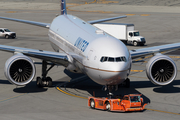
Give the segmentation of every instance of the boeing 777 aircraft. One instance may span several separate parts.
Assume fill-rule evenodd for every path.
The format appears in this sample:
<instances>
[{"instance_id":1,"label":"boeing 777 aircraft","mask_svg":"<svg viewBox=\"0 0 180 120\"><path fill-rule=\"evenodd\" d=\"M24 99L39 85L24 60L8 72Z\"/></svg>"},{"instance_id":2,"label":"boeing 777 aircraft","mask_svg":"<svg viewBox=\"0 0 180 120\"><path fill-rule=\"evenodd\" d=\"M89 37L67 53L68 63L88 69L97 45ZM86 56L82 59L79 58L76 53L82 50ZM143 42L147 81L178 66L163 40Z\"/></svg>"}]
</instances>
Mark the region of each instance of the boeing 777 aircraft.
<instances>
[{"instance_id":1,"label":"boeing 777 aircraft","mask_svg":"<svg viewBox=\"0 0 180 120\"><path fill-rule=\"evenodd\" d=\"M42 27L49 29L48 35L51 44L55 52L45 51L40 50L17 47L2 45L0 45L0 50L14 53L14 55L7 60L5 64L5 75L10 82L16 85L25 85L31 82L34 77L36 72L35 65L30 57L37 58L42 60L42 77L37 77L36 79L38 87L48 86L52 86L52 79L47 76L48 71L55 65L62 65L68 70L75 73L83 73L90 77L94 81L99 84L107 86L110 93L112 89L112 86L116 86L124 82L128 88L131 81L128 78L131 68L132 60L139 57L143 57L147 55L154 55L148 62L146 68L147 77L151 80L150 81L157 85L166 85L170 83L175 79L177 72L177 68L175 63L172 59L165 55L162 55L161 52L176 50L180 48L180 43L177 43L165 45L146 48L134 50L129 51L125 45L119 40L113 37L101 30L93 26L93 24L102 22L127 17L123 16L98 20L85 22L77 17L72 15L68 15L67 13L65 0L61 0L61 15L60 15L53 19L52 23L44 23L25 20L16 19L12 18L0 17L2 19L26 23ZM48 65L52 65L48 69L47 68Z\"/></svg>"}]
</instances>

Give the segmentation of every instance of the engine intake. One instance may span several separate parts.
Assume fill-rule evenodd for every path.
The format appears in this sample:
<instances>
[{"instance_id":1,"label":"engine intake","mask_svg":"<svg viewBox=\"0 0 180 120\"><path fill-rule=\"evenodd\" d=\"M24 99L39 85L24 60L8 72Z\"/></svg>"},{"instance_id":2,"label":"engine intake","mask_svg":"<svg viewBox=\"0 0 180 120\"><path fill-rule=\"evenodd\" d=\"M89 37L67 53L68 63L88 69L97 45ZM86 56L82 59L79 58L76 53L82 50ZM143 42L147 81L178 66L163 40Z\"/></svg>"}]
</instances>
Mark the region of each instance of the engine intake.
<instances>
[{"instance_id":1,"label":"engine intake","mask_svg":"<svg viewBox=\"0 0 180 120\"><path fill-rule=\"evenodd\" d=\"M157 85L166 85L171 83L175 78L177 74L177 68L175 62L169 57L161 54L157 54L157 55L151 58L148 62L146 66L146 73L151 82Z\"/></svg>"},{"instance_id":2,"label":"engine intake","mask_svg":"<svg viewBox=\"0 0 180 120\"><path fill-rule=\"evenodd\" d=\"M24 55L19 53L20 54L17 54L13 56L7 60L5 66L5 70L4 70L6 78L13 84L21 86L21 85L25 85L32 81L34 77L36 72L34 63L33 62L30 58Z\"/></svg>"}]
</instances>

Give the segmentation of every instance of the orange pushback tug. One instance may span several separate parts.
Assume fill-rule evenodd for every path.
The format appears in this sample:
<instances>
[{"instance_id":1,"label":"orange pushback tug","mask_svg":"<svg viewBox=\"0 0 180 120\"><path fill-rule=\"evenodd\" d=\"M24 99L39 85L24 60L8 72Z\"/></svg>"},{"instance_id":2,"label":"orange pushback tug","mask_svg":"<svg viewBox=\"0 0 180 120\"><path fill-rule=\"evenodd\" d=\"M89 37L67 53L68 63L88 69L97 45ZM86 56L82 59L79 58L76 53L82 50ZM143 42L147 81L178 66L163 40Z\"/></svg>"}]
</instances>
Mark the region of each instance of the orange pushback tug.
<instances>
[{"instance_id":1,"label":"orange pushback tug","mask_svg":"<svg viewBox=\"0 0 180 120\"><path fill-rule=\"evenodd\" d=\"M143 111L146 104L144 104L143 99L141 96L141 94L130 94L128 95L124 95L124 96L120 98L120 96L118 96L114 98L103 98L89 97L88 100L88 106L93 109L99 109L111 111L118 111L122 112L131 111Z\"/></svg>"}]
</instances>

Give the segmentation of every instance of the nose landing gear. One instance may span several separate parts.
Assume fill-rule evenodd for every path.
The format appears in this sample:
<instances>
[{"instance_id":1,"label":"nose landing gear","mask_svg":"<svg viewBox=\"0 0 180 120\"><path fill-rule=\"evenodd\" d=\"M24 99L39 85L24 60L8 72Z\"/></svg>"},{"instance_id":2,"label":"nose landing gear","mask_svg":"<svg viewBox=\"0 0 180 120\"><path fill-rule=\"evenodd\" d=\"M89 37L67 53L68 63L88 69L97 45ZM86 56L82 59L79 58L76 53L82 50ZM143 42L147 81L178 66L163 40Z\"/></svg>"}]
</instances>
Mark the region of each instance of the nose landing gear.
<instances>
[{"instance_id":1,"label":"nose landing gear","mask_svg":"<svg viewBox=\"0 0 180 120\"><path fill-rule=\"evenodd\" d=\"M131 87L130 86L130 79L128 78L123 82L123 86L127 88Z\"/></svg>"},{"instance_id":2,"label":"nose landing gear","mask_svg":"<svg viewBox=\"0 0 180 120\"><path fill-rule=\"evenodd\" d=\"M117 92L118 88L118 85L114 86L115 85L107 85L107 90L108 88L109 92L107 96L109 97L107 98L111 98L113 95L112 90L113 92L114 87ZM124 87L129 88L130 86L130 79L128 77L122 84Z\"/></svg>"},{"instance_id":3,"label":"nose landing gear","mask_svg":"<svg viewBox=\"0 0 180 120\"><path fill-rule=\"evenodd\" d=\"M110 100L113 95L112 91L114 87L115 86L109 85L108 84L108 88L109 92L108 95L107 95Z\"/></svg>"}]
</instances>

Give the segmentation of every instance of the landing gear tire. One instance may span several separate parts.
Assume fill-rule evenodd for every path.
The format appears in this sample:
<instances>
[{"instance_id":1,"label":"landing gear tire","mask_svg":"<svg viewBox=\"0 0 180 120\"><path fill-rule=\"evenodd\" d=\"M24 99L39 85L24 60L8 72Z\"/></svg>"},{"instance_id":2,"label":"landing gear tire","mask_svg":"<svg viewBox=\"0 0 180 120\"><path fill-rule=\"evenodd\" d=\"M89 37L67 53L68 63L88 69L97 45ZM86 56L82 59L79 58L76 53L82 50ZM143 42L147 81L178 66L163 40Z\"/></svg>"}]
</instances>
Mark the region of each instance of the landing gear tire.
<instances>
[{"instance_id":1,"label":"landing gear tire","mask_svg":"<svg viewBox=\"0 0 180 120\"><path fill-rule=\"evenodd\" d=\"M47 77L46 80L47 87L51 87L52 85L52 79L49 77Z\"/></svg>"},{"instance_id":2,"label":"landing gear tire","mask_svg":"<svg viewBox=\"0 0 180 120\"><path fill-rule=\"evenodd\" d=\"M106 110L109 111L110 111L111 107L109 102L107 102L106 105Z\"/></svg>"},{"instance_id":3,"label":"landing gear tire","mask_svg":"<svg viewBox=\"0 0 180 120\"><path fill-rule=\"evenodd\" d=\"M52 79L49 77L45 78L44 80L39 77L36 78L36 83L37 87L41 88L44 87L51 87L52 85Z\"/></svg>"},{"instance_id":4,"label":"landing gear tire","mask_svg":"<svg viewBox=\"0 0 180 120\"><path fill-rule=\"evenodd\" d=\"M91 99L90 102L90 107L91 109L95 109L95 104L94 99Z\"/></svg>"},{"instance_id":5,"label":"landing gear tire","mask_svg":"<svg viewBox=\"0 0 180 120\"><path fill-rule=\"evenodd\" d=\"M41 88L42 86L42 79L39 77L37 77L36 80L36 84L38 88Z\"/></svg>"},{"instance_id":6,"label":"landing gear tire","mask_svg":"<svg viewBox=\"0 0 180 120\"><path fill-rule=\"evenodd\" d=\"M52 85L52 79L50 77L46 77L50 69L51 70L55 65L56 64L52 64L47 70L47 65L48 65L47 61L44 61L43 59L42 64L42 77L37 77L36 79L36 83L37 87L41 88L42 87L51 87Z\"/></svg>"}]
</instances>

